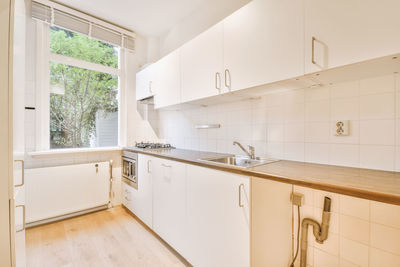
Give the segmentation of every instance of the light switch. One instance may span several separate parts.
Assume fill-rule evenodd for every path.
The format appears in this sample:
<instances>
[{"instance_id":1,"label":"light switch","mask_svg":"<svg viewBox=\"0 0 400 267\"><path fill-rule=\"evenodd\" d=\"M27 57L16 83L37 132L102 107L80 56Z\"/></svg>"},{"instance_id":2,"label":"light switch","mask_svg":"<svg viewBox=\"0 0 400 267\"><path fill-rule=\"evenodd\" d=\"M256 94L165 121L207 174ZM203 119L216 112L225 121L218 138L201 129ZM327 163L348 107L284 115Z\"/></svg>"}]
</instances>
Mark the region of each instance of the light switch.
<instances>
[{"instance_id":1,"label":"light switch","mask_svg":"<svg viewBox=\"0 0 400 267\"><path fill-rule=\"evenodd\" d=\"M342 120L340 121L336 121L335 124L335 128L334 126L335 131L335 135L338 136L348 136L349 134L349 121L347 120Z\"/></svg>"}]
</instances>

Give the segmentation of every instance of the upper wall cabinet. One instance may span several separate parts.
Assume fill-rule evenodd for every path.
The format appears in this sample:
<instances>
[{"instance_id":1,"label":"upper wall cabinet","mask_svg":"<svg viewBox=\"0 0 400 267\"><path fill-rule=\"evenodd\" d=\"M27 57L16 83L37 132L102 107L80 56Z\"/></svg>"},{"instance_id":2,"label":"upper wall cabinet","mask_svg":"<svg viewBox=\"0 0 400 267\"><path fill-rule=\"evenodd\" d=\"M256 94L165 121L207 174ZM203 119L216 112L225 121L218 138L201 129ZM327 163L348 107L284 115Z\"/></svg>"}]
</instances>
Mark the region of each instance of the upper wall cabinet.
<instances>
[{"instance_id":1,"label":"upper wall cabinet","mask_svg":"<svg viewBox=\"0 0 400 267\"><path fill-rule=\"evenodd\" d=\"M309 73L375 58L389 55L400 52L400 18L399 14L400 6L400 1L396 0L384 0L380 1L372 0L306 0L305 15L305 40L306 46L305 51L306 73Z\"/></svg>"},{"instance_id":2,"label":"upper wall cabinet","mask_svg":"<svg viewBox=\"0 0 400 267\"><path fill-rule=\"evenodd\" d=\"M219 23L186 44L181 49L181 56L182 92L182 102L185 102L211 96L213 96L225 91L222 84L223 74L223 27L222 23Z\"/></svg>"},{"instance_id":3,"label":"upper wall cabinet","mask_svg":"<svg viewBox=\"0 0 400 267\"><path fill-rule=\"evenodd\" d=\"M155 66L154 64L147 67L136 74L136 100L141 100L150 97L154 95L153 88L153 81L155 77L154 68L155 70Z\"/></svg>"},{"instance_id":4,"label":"upper wall cabinet","mask_svg":"<svg viewBox=\"0 0 400 267\"><path fill-rule=\"evenodd\" d=\"M224 29L223 39L224 63L225 74L224 79L225 83L232 91L256 86L302 75L304 74L304 56L303 1L281 0L254 0L234 13L223 21Z\"/></svg>"},{"instance_id":5,"label":"upper wall cabinet","mask_svg":"<svg viewBox=\"0 0 400 267\"><path fill-rule=\"evenodd\" d=\"M156 109L181 103L180 62L179 54L180 50L178 49L164 57L156 63L154 71L156 75L153 83L155 96L154 103Z\"/></svg>"}]
</instances>

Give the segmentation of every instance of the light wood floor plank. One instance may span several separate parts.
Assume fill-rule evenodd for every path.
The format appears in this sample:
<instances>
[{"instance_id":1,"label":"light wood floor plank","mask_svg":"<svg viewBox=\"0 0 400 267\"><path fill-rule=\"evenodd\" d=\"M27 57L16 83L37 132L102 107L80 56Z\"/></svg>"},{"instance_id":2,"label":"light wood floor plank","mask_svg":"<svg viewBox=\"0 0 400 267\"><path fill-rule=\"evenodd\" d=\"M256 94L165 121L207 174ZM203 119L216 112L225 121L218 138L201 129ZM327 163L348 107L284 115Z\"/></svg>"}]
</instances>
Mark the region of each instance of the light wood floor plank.
<instances>
[{"instance_id":1,"label":"light wood floor plank","mask_svg":"<svg viewBox=\"0 0 400 267\"><path fill-rule=\"evenodd\" d=\"M191 266L181 260L171 249L155 236L134 217L120 206L112 209L97 212L29 229L26 230L27 253L27 267L34 267L112 267L178 267Z\"/></svg>"}]
</instances>

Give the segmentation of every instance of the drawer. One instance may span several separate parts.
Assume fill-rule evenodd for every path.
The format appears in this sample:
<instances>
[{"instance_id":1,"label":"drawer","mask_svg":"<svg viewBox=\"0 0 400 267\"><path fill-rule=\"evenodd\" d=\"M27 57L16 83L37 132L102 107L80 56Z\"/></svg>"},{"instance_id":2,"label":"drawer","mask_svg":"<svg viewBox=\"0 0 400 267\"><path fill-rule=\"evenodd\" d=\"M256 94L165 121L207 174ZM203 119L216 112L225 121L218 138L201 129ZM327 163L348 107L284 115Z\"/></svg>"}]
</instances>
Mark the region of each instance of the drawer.
<instances>
[{"instance_id":1,"label":"drawer","mask_svg":"<svg viewBox=\"0 0 400 267\"><path fill-rule=\"evenodd\" d=\"M122 182L122 193L121 191L122 197L122 204L130 210L132 211L132 198L133 200L132 192L133 188L126 184L127 183Z\"/></svg>"}]
</instances>

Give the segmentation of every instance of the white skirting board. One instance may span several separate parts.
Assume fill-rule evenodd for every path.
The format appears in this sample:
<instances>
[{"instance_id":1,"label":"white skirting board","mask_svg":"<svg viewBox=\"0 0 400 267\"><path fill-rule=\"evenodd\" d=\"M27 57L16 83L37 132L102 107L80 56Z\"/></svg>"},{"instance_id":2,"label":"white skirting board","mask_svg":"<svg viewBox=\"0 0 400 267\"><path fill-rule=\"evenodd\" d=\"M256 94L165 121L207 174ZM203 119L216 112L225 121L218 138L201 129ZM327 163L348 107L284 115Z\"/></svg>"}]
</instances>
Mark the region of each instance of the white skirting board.
<instances>
[{"instance_id":1,"label":"white skirting board","mask_svg":"<svg viewBox=\"0 0 400 267\"><path fill-rule=\"evenodd\" d=\"M94 163L42 168L32 169L25 170L26 196L26 223L33 225L34 222L54 220L55 218L76 213L81 213L86 210L91 210L109 204L110 198L110 169L109 162Z\"/></svg>"}]
</instances>

